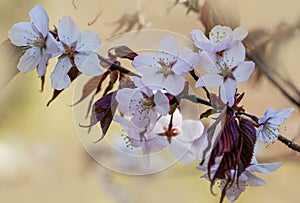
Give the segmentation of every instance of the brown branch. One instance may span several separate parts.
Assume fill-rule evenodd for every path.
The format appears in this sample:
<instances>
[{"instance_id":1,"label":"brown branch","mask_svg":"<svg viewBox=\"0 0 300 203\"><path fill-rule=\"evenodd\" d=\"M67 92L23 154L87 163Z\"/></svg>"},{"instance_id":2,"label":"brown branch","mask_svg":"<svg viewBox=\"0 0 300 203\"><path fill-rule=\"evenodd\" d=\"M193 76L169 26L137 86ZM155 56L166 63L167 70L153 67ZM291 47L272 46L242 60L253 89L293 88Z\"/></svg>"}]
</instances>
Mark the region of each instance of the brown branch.
<instances>
[{"instance_id":1,"label":"brown branch","mask_svg":"<svg viewBox=\"0 0 300 203\"><path fill-rule=\"evenodd\" d=\"M279 135L278 138L278 140L284 144L289 148L295 151L300 153L300 146L294 142L288 139L281 135Z\"/></svg>"}]
</instances>

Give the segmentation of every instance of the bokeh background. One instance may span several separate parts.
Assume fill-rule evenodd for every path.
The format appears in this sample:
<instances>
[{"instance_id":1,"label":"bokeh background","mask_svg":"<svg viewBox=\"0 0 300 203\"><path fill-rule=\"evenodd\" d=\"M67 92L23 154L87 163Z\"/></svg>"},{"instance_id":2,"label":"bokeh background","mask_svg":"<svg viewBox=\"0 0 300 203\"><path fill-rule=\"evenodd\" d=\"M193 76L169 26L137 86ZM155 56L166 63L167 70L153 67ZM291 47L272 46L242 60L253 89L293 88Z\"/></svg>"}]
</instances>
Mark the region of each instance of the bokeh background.
<instances>
[{"instance_id":1,"label":"bokeh background","mask_svg":"<svg viewBox=\"0 0 300 203\"><path fill-rule=\"evenodd\" d=\"M72 108L68 106L72 101L74 83L69 89L65 91L49 107L45 107L52 94L49 80L46 81L44 93L39 92L40 82L36 77L36 73L32 72L24 75L18 74L0 93L0 201L4 203L68 202L75 203L87 202L92 203L106 202L135 203L170 202L179 203L183 202L198 203L218 202L219 198L211 195L209 191L209 183L198 177L203 173L196 170L197 163L187 166L179 163L166 170L154 175L137 177L118 174L101 167L93 161L85 151L79 140L74 126ZM63 0L39 1L35 0L0 0L0 41L7 39L7 32L14 23L29 20L28 12L37 4L44 6L50 18L50 25L56 25L61 16L70 14L80 29L87 29L97 32L104 42L112 36L117 25L112 23L119 20L124 12L131 15L138 8L145 19L147 28L164 29L187 36L192 29L198 28L203 29L199 22L196 14L185 15L186 9L182 6L177 6L169 11L167 1L160 0L146 1L114 0L108 1L98 0ZM260 150L264 154L259 157L262 161L270 162L275 160L283 162L283 166L277 171L268 176L262 176L268 183L265 187L248 188L236 202L243 203L258 202L272 202L277 203L284 202L295 203L299 202L298 185L300 181L300 159L280 143L275 143L266 147L261 145ZM300 3L296 0L254 0L250 1L246 0L234 1L218 0L221 4L232 6L234 11L241 16L241 25L249 30L257 28L272 30L278 23L283 21L290 24L296 23L300 17ZM248 111L260 116L269 107L277 110L293 106L268 81L263 78L259 82L254 79L250 82L239 86L241 91L246 90L244 103ZM282 46L278 58L279 67L283 70L283 74L288 74L292 81L299 87L300 33ZM299 112L297 109L291 118L284 124L282 131L284 135L299 142ZM99 18L91 25L88 24L99 14ZM7 76L1 73L0 80L4 80ZM53 70L53 60L49 68ZM0 67L3 71L7 67Z\"/></svg>"}]
</instances>

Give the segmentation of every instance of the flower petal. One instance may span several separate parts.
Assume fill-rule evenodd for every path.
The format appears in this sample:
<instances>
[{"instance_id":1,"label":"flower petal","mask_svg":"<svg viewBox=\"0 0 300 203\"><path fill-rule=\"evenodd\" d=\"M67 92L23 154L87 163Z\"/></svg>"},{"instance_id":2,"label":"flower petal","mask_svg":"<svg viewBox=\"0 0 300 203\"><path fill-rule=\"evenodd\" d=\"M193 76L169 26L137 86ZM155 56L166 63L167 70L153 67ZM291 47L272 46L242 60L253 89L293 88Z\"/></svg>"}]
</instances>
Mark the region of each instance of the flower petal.
<instances>
[{"instance_id":1,"label":"flower petal","mask_svg":"<svg viewBox=\"0 0 300 203\"><path fill-rule=\"evenodd\" d=\"M235 201L246 188L245 187L245 182L241 181L239 181L239 185L236 184L238 183L235 183L228 188L226 190L226 198L230 201L232 202ZM220 189L223 190L223 187L221 186L225 185L225 181L224 180L222 184L222 180L220 184Z\"/></svg>"},{"instance_id":2,"label":"flower petal","mask_svg":"<svg viewBox=\"0 0 300 203\"><path fill-rule=\"evenodd\" d=\"M192 70L193 68L198 66L200 62L199 54L194 52L190 49L186 47L185 47L178 57L177 62L172 66L172 70L178 75L183 75Z\"/></svg>"},{"instance_id":3,"label":"flower petal","mask_svg":"<svg viewBox=\"0 0 300 203\"><path fill-rule=\"evenodd\" d=\"M27 43L32 43L37 39L35 38L39 38L39 37L35 32L32 27L32 24L28 22L21 22L14 24L10 30L9 31L8 36L10 40L14 45L19 46L26 46L29 44Z\"/></svg>"},{"instance_id":4,"label":"flower petal","mask_svg":"<svg viewBox=\"0 0 300 203\"><path fill-rule=\"evenodd\" d=\"M249 79L251 75L254 70L255 66L255 63L251 61L247 61L240 63L237 67L233 72L233 75L236 81L239 82L245 82Z\"/></svg>"},{"instance_id":5,"label":"flower petal","mask_svg":"<svg viewBox=\"0 0 300 203\"><path fill-rule=\"evenodd\" d=\"M96 33L86 30L82 31L81 34L80 40L78 40L76 47L76 51L81 52L96 52L100 47L100 37Z\"/></svg>"},{"instance_id":6,"label":"flower petal","mask_svg":"<svg viewBox=\"0 0 300 203\"><path fill-rule=\"evenodd\" d=\"M209 35L209 39L212 44L214 44L213 52L215 53L226 49L230 47L232 42L233 37L231 28L230 28L226 26L217 25L210 31Z\"/></svg>"},{"instance_id":7,"label":"flower petal","mask_svg":"<svg viewBox=\"0 0 300 203\"><path fill-rule=\"evenodd\" d=\"M133 96L137 91L136 89L124 88L119 90L118 90L116 94L116 99L118 103L118 107L119 111L126 115L130 115L129 106L130 100L131 100Z\"/></svg>"},{"instance_id":8,"label":"flower petal","mask_svg":"<svg viewBox=\"0 0 300 203\"><path fill-rule=\"evenodd\" d=\"M63 52L63 47L61 43L57 41L56 40L53 36L52 34L49 34L46 40L46 51L50 56L51 54L51 58L55 57L59 55Z\"/></svg>"},{"instance_id":9,"label":"flower petal","mask_svg":"<svg viewBox=\"0 0 300 203\"><path fill-rule=\"evenodd\" d=\"M276 115L270 119L269 120L270 123L277 126L281 125L290 115L294 110L294 108L286 108L288 109L281 110L277 112L276 111Z\"/></svg>"},{"instance_id":10,"label":"flower petal","mask_svg":"<svg viewBox=\"0 0 300 203\"><path fill-rule=\"evenodd\" d=\"M245 60L245 55L246 53L244 45L240 42L236 42L238 43L235 43L228 49L224 51L223 56L224 61L229 68L233 68Z\"/></svg>"},{"instance_id":11,"label":"flower petal","mask_svg":"<svg viewBox=\"0 0 300 203\"><path fill-rule=\"evenodd\" d=\"M68 73L72 65L71 66L70 60L68 57L64 57L59 59L54 70L51 74L50 79L51 77L51 85L54 89L59 90L61 90L67 88L71 83L71 81L68 75Z\"/></svg>"},{"instance_id":12,"label":"flower petal","mask_svg":"<svg viewBox=\"0 0 300 203\"><path fill-rule=\"evenodd\" d=\"M221 72L219 67L218 67L216 63L217 59L216 55L214 53L210 53L206 51L202 51L200 54L199 58L200 64L203 68L204 69L209 73L219 73Z\"/></svg>"},{"instance_id":13,"label":"flower petal","mask_svg":"<svg viewBox=\"0 0 300 203\"><path fill-rule=\"evenodd\" d=\"M78 70L83 73L89 76L97 76L102 74L103 73L103 69L101 68L99 59L98 58L97 54L93 53L89 55L79 53L75 55L75 63Z\"/></svg>"},{"instance_id":14,"label":"flower petal","mask_svg":"<svg viewBox=\"0 0 300 203\"><path fill-rule=\"evenodd\" d=\"M158 53L157 57L161 60L166 64L170 64L177 60L177 56L179 55L180 51L180 50L175 39L172 36L168 35L162 39L159 43L157 51L158 51Z\"/></svg>"},{"instance_id":15,"label":"flower petal","mask_svg":"<svg viewBox=\"0 0 300 203\"><path fill-rule=\"evenodd\" d=\"M238 27L234 29L233 32L233 40L241 41L245 39L247 37L248 33L247 29L240 27Z\"/></svg>"},{"instance_id":16,"label":"flower petal","mask_svg":"<svg viewBox=\"0 0 300 203\"><path fill-rule=\"evenodd\" d=\"M246 170L250 172L256 172L263 173L267 175L271 172L276 171L282 164L280 162L276 162L274 163L270 163L258 164L250 165Z\"/></svg>"},{"instance_id":17,"label":"flower petal","mask_svg":"<svg viewBox=\"0 0 300 203\"><path fill-rule=\"evenodd\" d=\"M160 67L159 63L158 65L158 61L157 57L151 54L143 54L136 56L133 61L132 63L133 67L137 69L138 70L140 69L138 68L142 68L146 67L149 68Z\"/></svg>"},{"instance_id":18,"label":"flower petal","mask_svg":"<svg viewBox=\"0 0 300 203\"><path fill-rule=\"evenodd\" d=\"M169 100L167 96L160 91L157 91L155 95L154 96L155 110L162 115L167 115L169 111Z\"/></svg>"},{"instance_id":19,"label":"flower petal","mask_svg":"<svg viewBox=\"0 0 300 203\"><path fill-rule=\"evenodd\" d=\"M32 25L34 25L37 29L42 35L45 38L47 36L49 28L49 19L47 14L45 10L42 6L38 5L37 5L29 13Z\"/></svg>"},{"instance_id":20,"label":"flower petal","mask_svg":"<svg viewBox=\"0 0 300 203\"><path fill-rule=\"evenodd\" d=\"M195 29L190 32L190 36L194 42L195 46L201 49L209 52L213 52L213 49L214 47L209 40L204 34L201 30Z\"/></svg>"},{"instance_id":21,"label":"flower petal","mask_svg":"<svg viewBox=\"0 0 300 203\"><path fill-rule=\"evenodd\" d=\"M195 85L196 88L201 87L218 87L223 84L224 79L222 75L211 73L211 74L209 73L203 76L198 79Z\"/></svg>"},{"instance_id":22,"label":"flower petal","mask_svg":"<svg viewBox=\"0 0 300 203\"><path fill-rule=\"evenodd\" d=\"M41 53L41 52L40 48L36 47L32 47L32 48L27 49L23 56L20 59L17 65L17 68L23 73L25 73L34 70L39 64L42 58Z\"/></svg>"},{"instance_id":23,"label":"flower petal","mask_svg":"<svg viewBox=\"0 0 300 203\"><path fill-rule=\"evenodd\" d=\"M204 130L204 127L201 121L191 120L183 120L182 127L181 125L181 130L180 134L176 137L177 140L186 143L192 143L203 134ZM190 130L193 129L192 131Z\"/></svg>"},{"instance_id":24,"label":"flower petal","mask_svg":"<svg viewBox=\"0 0 300 203\"><path fill-rule=\"evenodd\" d=\"M236 91L236 81L230 78L228 78L220 88L220 96L223 103L226 104L228 103L229 104L227 105L231 107L234 103L234 99Z\"/></svg>"},{"instance_id":25,"label":"flower petal","mask_svg":"<svg viewBox=\"0 0 300 203\"><path fill-rule=\"evenodd\" d=\"M58 34L60 41L69 46L73 45L72 44L80 39L81 33L70 16L63 16L60 20L58 26Z\"/></svg>"},{"instance_id":26,"label":"flower petal","mask_svg":"<svg viewBox=\"0 0 300 203\"><path fill-rule=\"evenodd\" d=\"M41 77L45 75L46 73L47 64L49 59L49 57L50 55L46 53L45 49L42 49L41 52L41 56L39 64L37 69L38 71L38 77Z\"/></svg>"}]
</instances>

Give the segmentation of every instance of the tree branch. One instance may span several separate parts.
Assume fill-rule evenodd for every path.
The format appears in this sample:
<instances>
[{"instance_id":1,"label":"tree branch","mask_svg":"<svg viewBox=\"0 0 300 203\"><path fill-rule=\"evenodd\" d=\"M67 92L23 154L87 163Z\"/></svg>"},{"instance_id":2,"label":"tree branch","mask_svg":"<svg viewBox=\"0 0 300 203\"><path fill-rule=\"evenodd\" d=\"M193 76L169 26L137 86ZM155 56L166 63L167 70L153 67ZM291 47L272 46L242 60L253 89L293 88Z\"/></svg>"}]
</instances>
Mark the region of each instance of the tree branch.
<instances>
[{"instance_id":1,"label":"tree branch","mask_svg":"<svg viewBox=\"0 0 300 203\"><path fill-rule=\"evenodd\" d=\"M129 70L124 67L117 64L113 62L108 59L105 58L98 54L97 55L99 60L104 62L110 65L110 70L117 70L125 74L127 74L131 76L135 76L140 78L141 76Z\"/></svg>"},{"instance_id":2,"label":"tree branch","mask_svg":"<svg viewBox=\"0 0 300 203\"><path fill-rule=\"evenodd\" d=\"M288 139L281 135L279 135L278 138L278 140L284 144L289 148L300 153L300 146L292 141Z\"/></svg>"}]
</instances>

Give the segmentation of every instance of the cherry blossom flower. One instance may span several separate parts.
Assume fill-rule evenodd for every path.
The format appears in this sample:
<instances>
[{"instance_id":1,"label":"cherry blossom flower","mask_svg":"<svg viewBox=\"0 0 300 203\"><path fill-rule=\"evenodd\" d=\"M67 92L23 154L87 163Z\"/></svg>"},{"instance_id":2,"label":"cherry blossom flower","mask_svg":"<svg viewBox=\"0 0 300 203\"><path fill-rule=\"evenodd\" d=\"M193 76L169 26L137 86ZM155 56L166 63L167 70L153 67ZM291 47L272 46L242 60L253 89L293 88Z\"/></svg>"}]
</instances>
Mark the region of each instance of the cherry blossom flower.
<instances>
[{"instance_id":1,"label":"cherry blossom flower","mask_svg":"<svg viewBox=\"0 0 300 203\"><path fill-rule=\"evenodd\" d=\"M206 37L204 33L200 30L196 29L191 32L190 36L194 42L195 46L199 48L208 52L215 53L229 48L236 42L241 41L246 38L247 34L248 36L248 31L242 27L238 27L232 31L230 27L218 25L211 30L209 34L209 38Z\"/></svg>"},{"instance_id":2,"label":"cherry blossom flower","mask_svg":"<svg viewBox=\"0 0 300 203\"><path fill-rule=\"evenodd\" d=\"M96 76L102 74L103 70L100 66L99 60L95 52L99 49L100 45L100 39L97 34L87 30L81 31L79 30L73 21L70 16L63 16L59 22L58 27L58 36L61 42L64 49L64 53L60 56L55 68L51 75L51 83L53 88L59 90L66 88L70 85L71 81L68 75L68 73L72 66L74 66L81 72L89 76Z\"/></svg>"},{"instance_id":3,"label":"cherry blossom flower","mask_svg":"<svg viewBox=\"0 0 300 203\"><path fill-rule=\"evenodd\" d=\"M169 111L169 101L167 97L160 91L156 91L155 93L146 86L140 88L132 89L128 88L124 88L118 91L116 95L116 99L118 103L118 107L120 112L128 116L132 116L131 121L138 127L143 129L147 128L151 128L156 121L159 115L167 115Z\"/></svg>"},{"instance_id":4,"label":"cherry blossom flower","mask_svg":"<svg viewBox=\"0 0 300 203\"><path fill-rule=\"evenodd\" d=\"M240 195L241 193L245 191L247 185L248 186L262 186L266 184L266 182L262 179L255 175L256 172L261 173L267 175L271 172L275 171L281 166L281 162L270 163L258 164L255 157L253 157L252 161L250 166L245 169L246 170L242 172L238 178L236 176L235 182L234 180L233 184L226 185L227 180L223 179L219 180L220 182L220 190L225 192L224 195L226 195L227 199L232 202L236 200ZM218 164L217 164L212 167L212 173L215 173L218 168ZM204 165L206 166L202 166L196 167L200 170L202 170L206 171L208 166ZM238 173L238 172L234 170L231 170L232 175L230 176L235 177ZM207 173L203 175L200 177L205 179L209 180L208 174Z\"/></svg>"},{"instance_id":5,"label":"cherry blossom flower","mask_svg":"<svg viewBox=\"0 0 300 203\"><path fill-rule=\"evenodd\" d=\"M255 66L254 62L250 61L245 61L245 49L242 43L238 42L233 45L228 49L223 52L223 56L219 56L215 54L204 51L200 53L200 64L208 73L198 79L195 86L198 87L204 86L211 87L220 87L220 96L222 101L230 106L234 105L234 98L236 90L236 82L243 82L247 81L250 77L253 71Z\"/></svg>"},{"instance_id":6,"label":"cherry blossom flower","mask_svg":"<svg viewBox=\"0 0 300 203\"><path fill-rule=\"evenodd\" d=\"M203 140L204 136L202 136L204 131L204 127L201 121L191 120L182 120L182 115L177 108L173 115L174 116L169 115L161 117L157 122L153 129L153 133L160 136L167 137L170 143L170 150L175 157L181 162L185 164L189 164L191 163L200 157L199 152L204 149ZM170 121L172 125L170 129ZM201 142L196 142L198 140Z\"/></svg>"},{"instance_id":7,"label":"cherry blossom flower","mask_svg":"<svg viewBox=\"0 0 300 203\"><path fill-rule=\"evenodd\" d=\"M13 44L17 46L22 47L26 50L24 54L20 59L16 67L23 73L31 71L37 68L39 77L45 76L46 71L46 67L49 59L55 56L60 53L60 48L59 44L55 39L49 32L49 19L47 14L43 7L38 5L33 8L29 13L31 22L20 22L13 25L9 31L8 36L10 40Z\"/></svg>"},{"instance_id":8,"label":"cherry blossom flower","mask_svg":"<svg viewBox=\"0 0 300 203\"><path fill-rule=\"evenodd\" d=\"M166 137L163 137L156 134L151 130L146 130L138 127L134 125L134 123L120 116L116 115L114 117L114 121L118 122L124 129L128 135L128 137L130 141L130 146L137 148L141 148L142 151L144 155L149 155L151 152L163 149L169 145L169 143Z\"/></svg>"},{"instance_id":9,"label":"cherry blossom flower","mask_svg":"<svg viewBox=\"0 0 300 203\"><path fill-rule=\"evenodd\" d=\"M158 86L167 90L170 94L177 95L183 91L184 87L185 80L183 75L190 71L199 63L197 54L190 49L186 48L181 52L175 40L172 36L167 36L161 40L158 46L158 55L148 54L141 54L135 57L132 64L142 75L142 81L147 85Z\"/></svg>"},{"instance_id":10,"label":"cherry blossom flower","mask_svg":"<svg viewBox=\"0 0 300 203\"><path fill-rule=\"evenodd\" d=\"M291 108L290 108L278 111L277 112L269 108L261 118L259 118L258 122L260 126L257 129L257 138L261 141L266 143L271 142L272 142L278 139L278 133L279 135L278 127L289 117L291 113L295 109Z\"/></svg>"}]
</instances>

